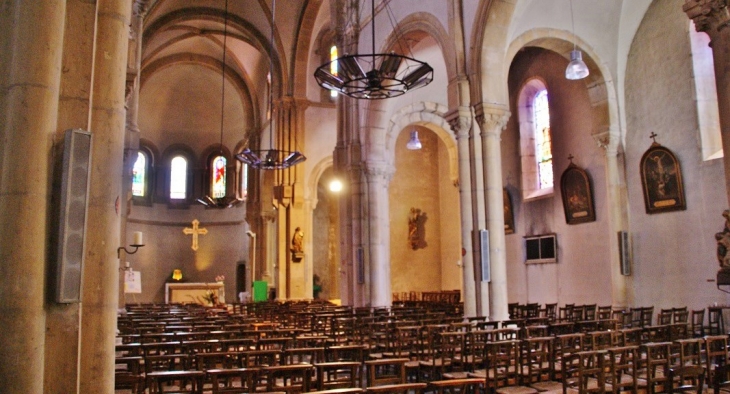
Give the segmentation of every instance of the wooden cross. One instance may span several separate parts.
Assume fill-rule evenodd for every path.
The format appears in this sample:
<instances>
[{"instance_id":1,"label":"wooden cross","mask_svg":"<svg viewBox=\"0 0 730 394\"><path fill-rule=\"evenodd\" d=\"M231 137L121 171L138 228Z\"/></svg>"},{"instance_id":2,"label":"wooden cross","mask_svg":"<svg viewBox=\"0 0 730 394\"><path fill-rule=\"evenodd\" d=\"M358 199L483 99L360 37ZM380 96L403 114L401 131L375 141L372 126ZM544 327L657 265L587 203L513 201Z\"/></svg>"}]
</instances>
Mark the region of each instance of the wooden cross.
<instances>
[{"instance_id":1,"label":"wooden cross","mask_svg":"<svg viewBox=\"0 0 730 394\"><path fill-rule=\"evenodd\" d=\"M574 164L573 163L574 156L571 154L569 154L568 158L570 162L570 164Z\"/></svg>"},{"instance_id":2,"label":"wooden cross","mask_svg":"<svg viewBox=\"0 0 730 394\"><path fill-rule=\"evenodd\" d=\"M659 136L655 133L653 131L650 135L650 138L653 139L653 142L656 143L656 137Z\"/></svg>"},{"instance_id":3,"label":"wooden cross","mask_svg":"<svg viewBox=\"0 0 730 394\"><path fill-rule=\"evenodd\" d=\"M191 245L192 250L197 251L198 249L198 236L207 234L208 230L205 228L199 228L200 223L196 218L192 222L192 228L185 227L182 232L186 235L192 235L192 247Z\"/></svg>"}]
</instances>

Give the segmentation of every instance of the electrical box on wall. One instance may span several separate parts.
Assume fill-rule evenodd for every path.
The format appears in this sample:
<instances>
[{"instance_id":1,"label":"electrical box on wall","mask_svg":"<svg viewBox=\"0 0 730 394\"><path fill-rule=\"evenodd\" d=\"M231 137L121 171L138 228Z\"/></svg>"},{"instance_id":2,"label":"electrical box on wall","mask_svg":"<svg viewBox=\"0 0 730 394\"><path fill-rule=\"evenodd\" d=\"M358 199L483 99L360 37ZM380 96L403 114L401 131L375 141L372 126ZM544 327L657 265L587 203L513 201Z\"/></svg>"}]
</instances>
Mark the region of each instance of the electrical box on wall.
<instances>
[{"instance_id":1,"label":"electrical box on wall","mask_svg":"<svg viewBox=\"0 0 730 394\"><path fill-rule=\"evenodd\" d=\"M621 270L621 274L625 276L631 276L631 249L630 244L629 235L627 231L618 231L618 240L620 259Z\"/></svg>"}]
</instances>

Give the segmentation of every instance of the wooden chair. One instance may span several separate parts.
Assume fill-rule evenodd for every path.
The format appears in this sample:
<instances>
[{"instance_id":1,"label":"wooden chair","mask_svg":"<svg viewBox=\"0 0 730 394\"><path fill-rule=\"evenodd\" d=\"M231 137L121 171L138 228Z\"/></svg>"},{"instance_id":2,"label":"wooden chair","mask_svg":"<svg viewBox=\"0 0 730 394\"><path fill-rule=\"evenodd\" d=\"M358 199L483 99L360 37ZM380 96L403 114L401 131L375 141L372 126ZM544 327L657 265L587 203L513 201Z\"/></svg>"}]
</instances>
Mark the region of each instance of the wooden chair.
<instances>
[{"instance_id":1,"label":"wooden chair","mask_svg":"<svg viewBox=\"0 0 730 394\"><path fill-rule=\"evenodd\" d=\"M661 325L668 325L672 323L673 317L673 309L661 309L661 310L658 316L658 324Z\"/></svg>"},{"instance_id":2,"label":"wooden chair","mask_svg":"<svg viewBox=\"0 0 730 394\"><path fill-rule=\"evenodd\" d=\"M667 380L667 374L671 361L671 343L667 342L659 343L648 343L640 345L640 358L642 362L641 368L638 375L639 389L645 388L648 394L653 394L657 392L661 392Z\"/></svg>"},{"instance_id":3,"label":"wooden chair","mask_svg":"<svg viewBox=\"0 0 730 394\"><path fill-rule=\"evenodd\" d=\"M308 394L360 394L365 392L364 389L358 388L342 388L340 389L335 389L316 391L311 392Z\"/></svg>"},{"instance_id":4,"label":"wooden chair","mask_svg":"<svg viewBox=\"0 0 730 394\"><path fill-rule=\"evenodd\" d=\"M717 366L714 375L714 379L711 380L714 394L726 394L730 393L730 364L726 364L728 365Z\"/></svg>"},{"instance_id":5,"label":"wooden chair","mask_svg":"<svg viewBox=\"0 0 730 394\"><path fill-rule=\"evenodd\" d=\"M339 388L362 387L361 362L345 361L343 362L330 362L314 364L317 380L317 390L326 390Z\"/></svg>"},{"instance_id":6,"label":"wooden chair","mask_svg":"<svg viewBox=\"0 0 730 394\"><path fill-rule=\"evenodd\" d=\"M696 338L700 338L705 336L704 325L704 319L705 309L699 310L691 310L691 332L692 336Z\"/></svg>"},{"instance_id":7,"label":"wooden chair","mask_svg":"<svg viewBox=\"0 0 730 394\"><path fill-rule=\"evenodd\" d=\"M571 334L560 335L556 337L554 345L554 357L553 359L555 374L553 378L563 380L563 369L564 367L563 358L572 354L585 350L584 346L585 334L579 333Z\"/></svg>"},{"instance_id":8,"label":"wooden chair","mask_svg":"<svg viewBox=\"0 0 730 394\"><path fill-rule=\"evenodd\" d=\"M520 384L523 386L528 386L539 391L548 391L562 387L559 382L554 381L553 349L554 337L539 337L537 338L527 338L522 341L521 356L519 366Z\"/></svg>"},{"instance_id":9,"label":"wooden chair","mask_svg":"<svg viewBox=\"0 0 730 394\"><path fill-rule=\"evenodd\" d=\"M366 372L366 386L371 387L383 385L400 384L406 383L406 373L405 364L410 360L406 358L398 358L394 359L385 359L369 360L365 362Z\"/></svg>"},{"instance_id":10,"label":"wooden chair","mask_svg":"<svg viewBox=\"0 0 730 394\"><path fill-rule=\"evenodd\" d=\"M666 392L670 394L675 393L684 393L701 394L704 388L705 374L705 368L698 365L691 365L687 366L677 366L673 367L668 370L667 387Z\"/></svg>"},{"instance_id":11,"label":"wooden chair","mask_svg":"<svg viewBox=\"0 0 730 394\"><path fill-rule=\"evenodd\" d=\"M693 365L703 365L703 357L702 350L704 346L704 340L699 338L691 338L689 339L683 339L675 340L674 342L678 351L678 365L682 366Z\"/></svg>"},{"instance_id":12,"label":"wooden chair","mask_svg":"<svg viewBox=\"0 0 730 394\"><path fill-rule=\"evenodd\" d=\"M270 392L278 391L288 393L306 393L310 391L312 380L313 366L308 364L299 364L295 365L282 365L265 367L261 369L261 375L265 376L266 382L266 390Z\"/></svg>"},{"instance_id":13,"label":"wooden chair","mask_svg":"<svg viewBox=\"0 0 730 394\"><path fill-rule=\"evenodd\" d=\"M688 307L681 307L679 308L673 308L673 323L688 323L689 312L687 308Z\"/></svg>"},{"instance_id":14,"label":"wooden chair","mask_svg":"<svg viewBox=\"0 0 730 394\"><path fill-rule=\"evenodd\" d=\"M607 350L608 354L607 363L608 361L606 380L607 386L610 386L613 393L618 394L628 391L632 393L636 393L638 384L637 377L637 371L640 361L638 358L638 346L623 346L619 347L614 347Z\"/></svg>"},{"instance_id":15,"label":"wooden chair","mask_svg":"<svg viewBox=\"0 0 730 394\"><path fill-rule=\"evenodd\" d=\"M149 389L151 394L166 393L166 392L179 394L184 393L196 394L202 391L203 379L205 375L204 371L190 370L183 370L181 371L156 371L146 374Z\"/></svg>"},{"instance_id":16,"label":"wooden chair","mask_svg":"<svg viewBox=\"0 0 730 394\"><path fill-rule=\"evenodd\" d=\"M436 394L477 394L485 392L485 379L470 378L465 379L458 379L448 380L432 381L428 383L427 391Z\"/></svg>"},{"instance_id":17,"label":"wooden chair","mask_svg":"<svg viewBox=\"0 0 730 394\"><path fill-rule=\"evenodd\" d=\"M708 325L706 330L706 334L711 336L720 335L725 335L726 333L724 326L724 321L722 313L722 308L714 307L707 307L708 315Z\"/></svg>"},{"instance_id":18,"label":"wooden chair","mask_svg":"<svg viewBox=\"0 0 730 394\"><path fill-rule=\"evenodd\" d=\"M571 354L567 356L563 359L563 392L584 394L591 393L606 393L606 370L605 363L607 356L607 352L602 350L600 351L584 351Z\"/></svg>"},{"instance_id":19,"label":"wooden chair","mask_svg":"<svg viewBox=\"0 0 730 394\"><path fill-rule=\"evenodd\" d=\"M725 335L718 335L716 336L707 336L704 338L705 346L704 354L705 356L706 368L708 376L708 382L714 382L715 376L714 377L715 369L719 366L730 364L730 357L728 354L728 337Z\"/></svg>"},{"instance_id":20,"label":"wooden chair","mask_svg":"<svg viewBox=\"0 0 730 394\"><path fill-rule=\"evenodd\" d=\"M206 371L208 379L211 383L211 389L213 394L224 393L228 394L249 393L254 392L259 370L255 368L231 368L229 369L210 369Z\"/></svg>"},{"instance_id":21,"label":"wooden chair","mask_svg":"<svg viewBox=\"0 0 730 394\"><path fill-rule=\"evenodd\" d=\"M324 352L324 347L308 347L306 348L292 348L284 350L282 354L283 360L282 365L304 364L312 364L323 362L325 361Z\"/></svg>"},{"instance_id":22,"label":"wooden chair","mask_svg":"<svg viewBox=\"0 0 730 394\"><path fill-rule=\"evenodd\" d=\"M597 319L600 320L611 320L612 318L612 307L613 306L610 305L606 306L598 306L597 309Z\"/></svg>"},{"instance_id":23,"label":"wooden chair","mask_svg":"<svg viewBox=\"0 0 730 394\"><path fill-rule=\"evenodd\" d=\"M368 387L365 389L365 393L372 394L422 394L427 387L427 383L406 383L402 384L394 384L372 387Z\"/></svg>"}]
</instances>

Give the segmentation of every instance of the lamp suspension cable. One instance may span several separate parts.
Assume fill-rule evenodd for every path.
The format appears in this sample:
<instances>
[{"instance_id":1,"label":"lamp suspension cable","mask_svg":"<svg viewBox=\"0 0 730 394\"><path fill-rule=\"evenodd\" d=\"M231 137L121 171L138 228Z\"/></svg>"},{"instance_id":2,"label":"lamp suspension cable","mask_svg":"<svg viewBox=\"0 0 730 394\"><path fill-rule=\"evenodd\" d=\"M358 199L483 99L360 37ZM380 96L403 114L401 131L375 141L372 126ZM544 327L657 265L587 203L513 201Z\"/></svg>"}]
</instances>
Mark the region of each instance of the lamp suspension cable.
<instances>
[{"instance_id":1,"label":"lamp suspension cable","mask_svg":"<svg viewBox=\"0 0 730 394\"><path fill-rule=\"evenodd\" d=\"M579 80L589 76L589 70L582 58L582 52L577 49L577 37L575 34L574 15L573 11L572 0L570 0L571 25L573 36L573 45L574 47L570 54L570 62L567 67L565 73L566 79L573 80Z\"/></svg>"},{"instance_id":2,"label":"lamp suspension cable","mask_svg":"<svg viewBox=\"0 0 730 394\"><path fill-rule=\"evenodd\" d=\"M224 123L225 101L225 77L227 46L227 30L228 8L228 0L225 0L224 26L223 33L222 50L221 73L221 105L220 128L219 155L225 158L225 154L223 146ZM202 198L197 199L197 202L207 207L221 209L234 207L243 201L234 196L228 196L216 197L211 195L207 195ZM214 159L213 166L215 166L217 160Z\"/></svg>"},{"instance_id":3,"label":"lamp suspension cable","mask_svg":"<svg viewBox=\"0 0 730 394\"><path fill-rule=\"evenodd\" d=\"M240 153L236 155L237 159L254 169L269 170L285 169L305 161L306 157L298 151L294 151L280 150L275 147L274 131L273 85L274 79L273 74L275 26L276 0L272 0L271 23L269 54L270 61L269 66L269 83L268 87L269 93L268 102L269 124L269 150L254 150L247 148Z\"/></svg>"}]
</instances>

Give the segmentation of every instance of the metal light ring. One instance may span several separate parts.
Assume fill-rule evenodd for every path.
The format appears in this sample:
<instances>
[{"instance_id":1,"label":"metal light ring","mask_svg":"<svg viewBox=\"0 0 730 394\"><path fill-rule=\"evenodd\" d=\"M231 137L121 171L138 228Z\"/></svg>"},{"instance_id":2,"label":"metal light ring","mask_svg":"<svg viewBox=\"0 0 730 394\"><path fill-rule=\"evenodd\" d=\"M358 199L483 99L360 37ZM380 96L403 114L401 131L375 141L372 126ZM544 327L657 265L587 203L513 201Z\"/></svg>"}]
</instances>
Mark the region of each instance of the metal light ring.
<instances>
[{"instance_id":1,"label":"metal light ring","mask_svg":"<svg viewBox=\"0 0 730 394\"><path fill-rule=\"evenodd\" d=\"M247 149L243 152L236 155L236 159L250 166L255 169L271 170L278 169L285 169L306 160L306 157L298 151L290 151L274 149L262 150L255 150ZM299 155L294 162L287 162L284 160L292 155Z\"/></svg>"}]
</instances>

